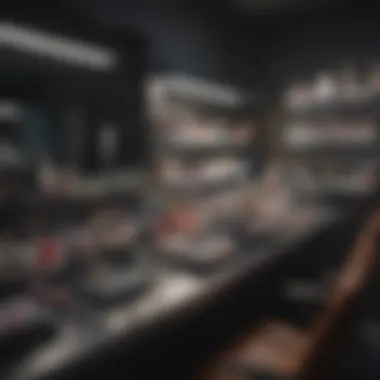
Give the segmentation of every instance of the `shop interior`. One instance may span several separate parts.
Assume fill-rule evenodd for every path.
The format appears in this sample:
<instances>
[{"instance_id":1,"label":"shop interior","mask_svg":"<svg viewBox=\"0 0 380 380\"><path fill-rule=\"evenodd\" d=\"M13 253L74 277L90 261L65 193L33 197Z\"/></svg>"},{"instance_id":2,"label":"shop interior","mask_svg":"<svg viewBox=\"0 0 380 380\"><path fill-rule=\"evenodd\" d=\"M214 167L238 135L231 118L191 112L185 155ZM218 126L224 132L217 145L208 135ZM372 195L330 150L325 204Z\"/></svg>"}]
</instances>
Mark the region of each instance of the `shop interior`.
<instances>
[{"instance_id":1,"label":"shop interior","mask_svg":"<svg viewBox=\"0 0 380 380\"><path fill-rule=\"evenodd\" d=\"M0 378L6 380L101 379L262 380L333 380L378 379L380 375L380 350L379 263L380 212L378 208L380 151L380 51L376 42L380 32L380 10L352 1L321 1L317 4L299 0L185 1L66 1L48 5L36 0L32 5L21 1L6 4L0 18L0 341Z\"/></svg>"}]
</instances>

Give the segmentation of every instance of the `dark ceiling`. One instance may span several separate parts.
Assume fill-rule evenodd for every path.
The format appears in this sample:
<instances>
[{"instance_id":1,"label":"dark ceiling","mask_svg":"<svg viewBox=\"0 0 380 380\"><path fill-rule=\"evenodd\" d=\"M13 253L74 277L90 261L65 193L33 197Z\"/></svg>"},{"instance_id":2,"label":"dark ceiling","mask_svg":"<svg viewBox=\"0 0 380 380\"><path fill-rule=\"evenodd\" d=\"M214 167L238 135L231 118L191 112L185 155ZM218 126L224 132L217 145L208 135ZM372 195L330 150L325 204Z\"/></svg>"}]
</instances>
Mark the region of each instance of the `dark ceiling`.
<instances>
[{"instance_id":1,"label":"dark ceiling","mask_svg":"<svg viewBox=\"0 0 380 380\"><path fill-rule=\"evenodd\" d=\"M367 0L283 0L86 0L57 0L48 4L40 0L7 0L14 8L15 4L26 13L34 12L48 20L73 20L71 24L81 25L86 18L96 29L97 38L105 35L104 30L111 30L112 34L124 36L136 32L148 46L150 67L152 71L169 70L179 70L217 81L236 84L243 87L249 82L253 86L268 81L261 73L268 71L269 63L277 66L267 76L282 78L285 71L281 67L290 50L302 56L299 40L304 40L303 49L309 46L309 40L320 45L321 56L325 56L326 49L331 51L331 57L335 57L346 45L348 53L354 43L361 52L370 42L376 45L375 30L377 34L379 4L374 3L370 6ZM291 58L287 67L296 66ZM372 47L366 50L378 50ZM278 50L283 52L274 55Z\"/></svg>"},{"instance_id":2,"label":"dark ceiling","mask_svg":"<svg viewBox=\"0 0 380 380\"><path fill-rule=\"evenodd\" d=\"M323 9L332 9L341 6L344 0L321 0L317 1L297 0L231 0L231 6L242 12L249 14L278 13L288 13L296 11L313 11Z\"/></svg>"},{"instance_id":3,"label":"dark ceiling","mask_svg":"<svg viewBox=\"0 0 380 380\"><path fill-rule=\"evenodd\" d=\"M106 23L110 22L108 15L117 14L119 18L136 4L139 9L146 8L149 12L153 7L159 14L161 8L167 8L168 4L193 4L199 9L203 9L209 13L224 14L226 19L233 18L243 19L250 23L267 23L272 26L273 22L291 20L295 17L299 18L332 14L343 14L372 13L380 11L379 3L367 0L163 0L159 1L151 0L58 0L49 6L45 1L39 0L30 1L24 0L2 0L3 9L8 1L12 8L16 6L30 10L39 10L49 8L54 11L84 16L90 19L95 19L101 23L106 19Z\"/></svg>"}]
</instances>

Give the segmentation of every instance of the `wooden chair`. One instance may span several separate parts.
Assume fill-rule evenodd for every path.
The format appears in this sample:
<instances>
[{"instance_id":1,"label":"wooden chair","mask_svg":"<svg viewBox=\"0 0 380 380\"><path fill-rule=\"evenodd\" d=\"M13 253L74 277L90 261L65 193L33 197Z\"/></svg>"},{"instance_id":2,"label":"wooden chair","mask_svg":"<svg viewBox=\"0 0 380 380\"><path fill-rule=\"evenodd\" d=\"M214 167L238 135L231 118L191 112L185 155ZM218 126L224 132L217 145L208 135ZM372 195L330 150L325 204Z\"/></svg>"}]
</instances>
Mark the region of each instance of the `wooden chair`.
<instances>
[{"instance_id":1,"label":"wooden chair","mask_svg":"<svg viewBox=\"0 0 380 380\"><path fill-rule=\"evenodd\" d=\"M335 379L341 356L349 335L353 332L352 325L356 318L361 298L376 270L377 254L377 249L380 233L380 212L376 212L370 219L358 237L333 286L324 308L309 332L303 332L292 326L282 322L271 321L253 329L247 333L211 364L206 372L201 376L202 380L273 380L277 379L330 380Z\"/></svg>"}]
</instances>

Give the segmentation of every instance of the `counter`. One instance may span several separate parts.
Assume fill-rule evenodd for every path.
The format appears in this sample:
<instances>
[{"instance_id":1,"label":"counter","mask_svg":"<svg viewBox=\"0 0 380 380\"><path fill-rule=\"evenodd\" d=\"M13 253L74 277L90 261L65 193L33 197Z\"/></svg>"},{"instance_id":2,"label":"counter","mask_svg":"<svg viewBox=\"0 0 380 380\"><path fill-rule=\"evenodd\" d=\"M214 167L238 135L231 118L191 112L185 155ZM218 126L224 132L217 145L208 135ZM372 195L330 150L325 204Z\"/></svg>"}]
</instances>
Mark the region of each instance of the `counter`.
<instances>
[{"instance_id":1,"label":"counter","mask_svg":"<svg viewBox=\"0 0 380 380\"><path fill-rule=\"evenodd\" d=\"M58 335L52 340L34 351L21 363L16 373L7 376L7 380L38 380L54 378L65 378L79 371L84 371L88 374L91 366L93 373L92 378L97 375L103 378L96 368L112 350L118 348L118 354L112 358L111 363L118 356L127 369L129 359L133 368L149 366L149 355L144 353L144 363L134 363L132 352L138 344L145 350L153 340L168 328L172 329L176 325L176 335L181 330L179 326L197 318L211 305L217 305L227 295L235 292L238 286L248 279L270 272L285 259L314 237L348 218L347 214L333 208L322 208L318 207L303 228L290 233L278 236L274 242L267 247L244 253L237 261L218 273L200 276L183 271L170 270L162 265L158 265L154 286L142 297L124 306L117 307L91 316L83 323L72 321L64 323ZM155 360L157 365L157 351Z\"/></svg>"}]
</instances>

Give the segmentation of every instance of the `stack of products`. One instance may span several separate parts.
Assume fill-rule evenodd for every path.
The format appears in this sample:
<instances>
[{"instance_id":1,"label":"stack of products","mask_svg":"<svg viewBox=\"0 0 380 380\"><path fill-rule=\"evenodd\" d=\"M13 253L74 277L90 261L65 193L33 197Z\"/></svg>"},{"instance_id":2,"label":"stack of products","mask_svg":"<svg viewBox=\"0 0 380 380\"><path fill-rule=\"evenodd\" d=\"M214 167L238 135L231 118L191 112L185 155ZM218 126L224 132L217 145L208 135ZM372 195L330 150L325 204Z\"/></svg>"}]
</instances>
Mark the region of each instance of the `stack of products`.
<instances>
[{"instance_id":1,"label":"stack of products","mask_svg":"<svg viewBox=\"0 0 380 380\"><path fill-rule=\"evenodd\" d=\"M153 122L155 141L155 156L157 180L162 201L156 226L156 246L163 256L176 262L191 263L199 267L210 267L227 262L239 252L240 243L234 227L242 214L242 190L252 181L255 171L255 159L256 126L252 116L233 117L243 108L243 99L236 100L230 90L220 87L215 92L218 96L212 96L212 91L204 91L206 84L202 82L202 91L194 91L195 82L190 82L188 88L182 80L180 86L174 86L173 81L163 82L165 98L161 103L159 115ZM208 93L207 97L201 97L202 93Z\"/></svg>"},{"instance_id":2,"label":"stack of products","mask_svg":"<svg viewBox=\"0 0 380 380\"><path fill-rule=\"evenodd\" d=\"M293 85L284 95L284 101L289 117L285 125L283 137L283 158L294 184L298 186L298 193L307 196L327 198L334 197L366 197L377 189L379 138L377 103L379 98L378 75L378 70L360 79L357 69L347 68L334 75L317 75L316 80L307 85Z\"/></svg>"}]
</instances>

